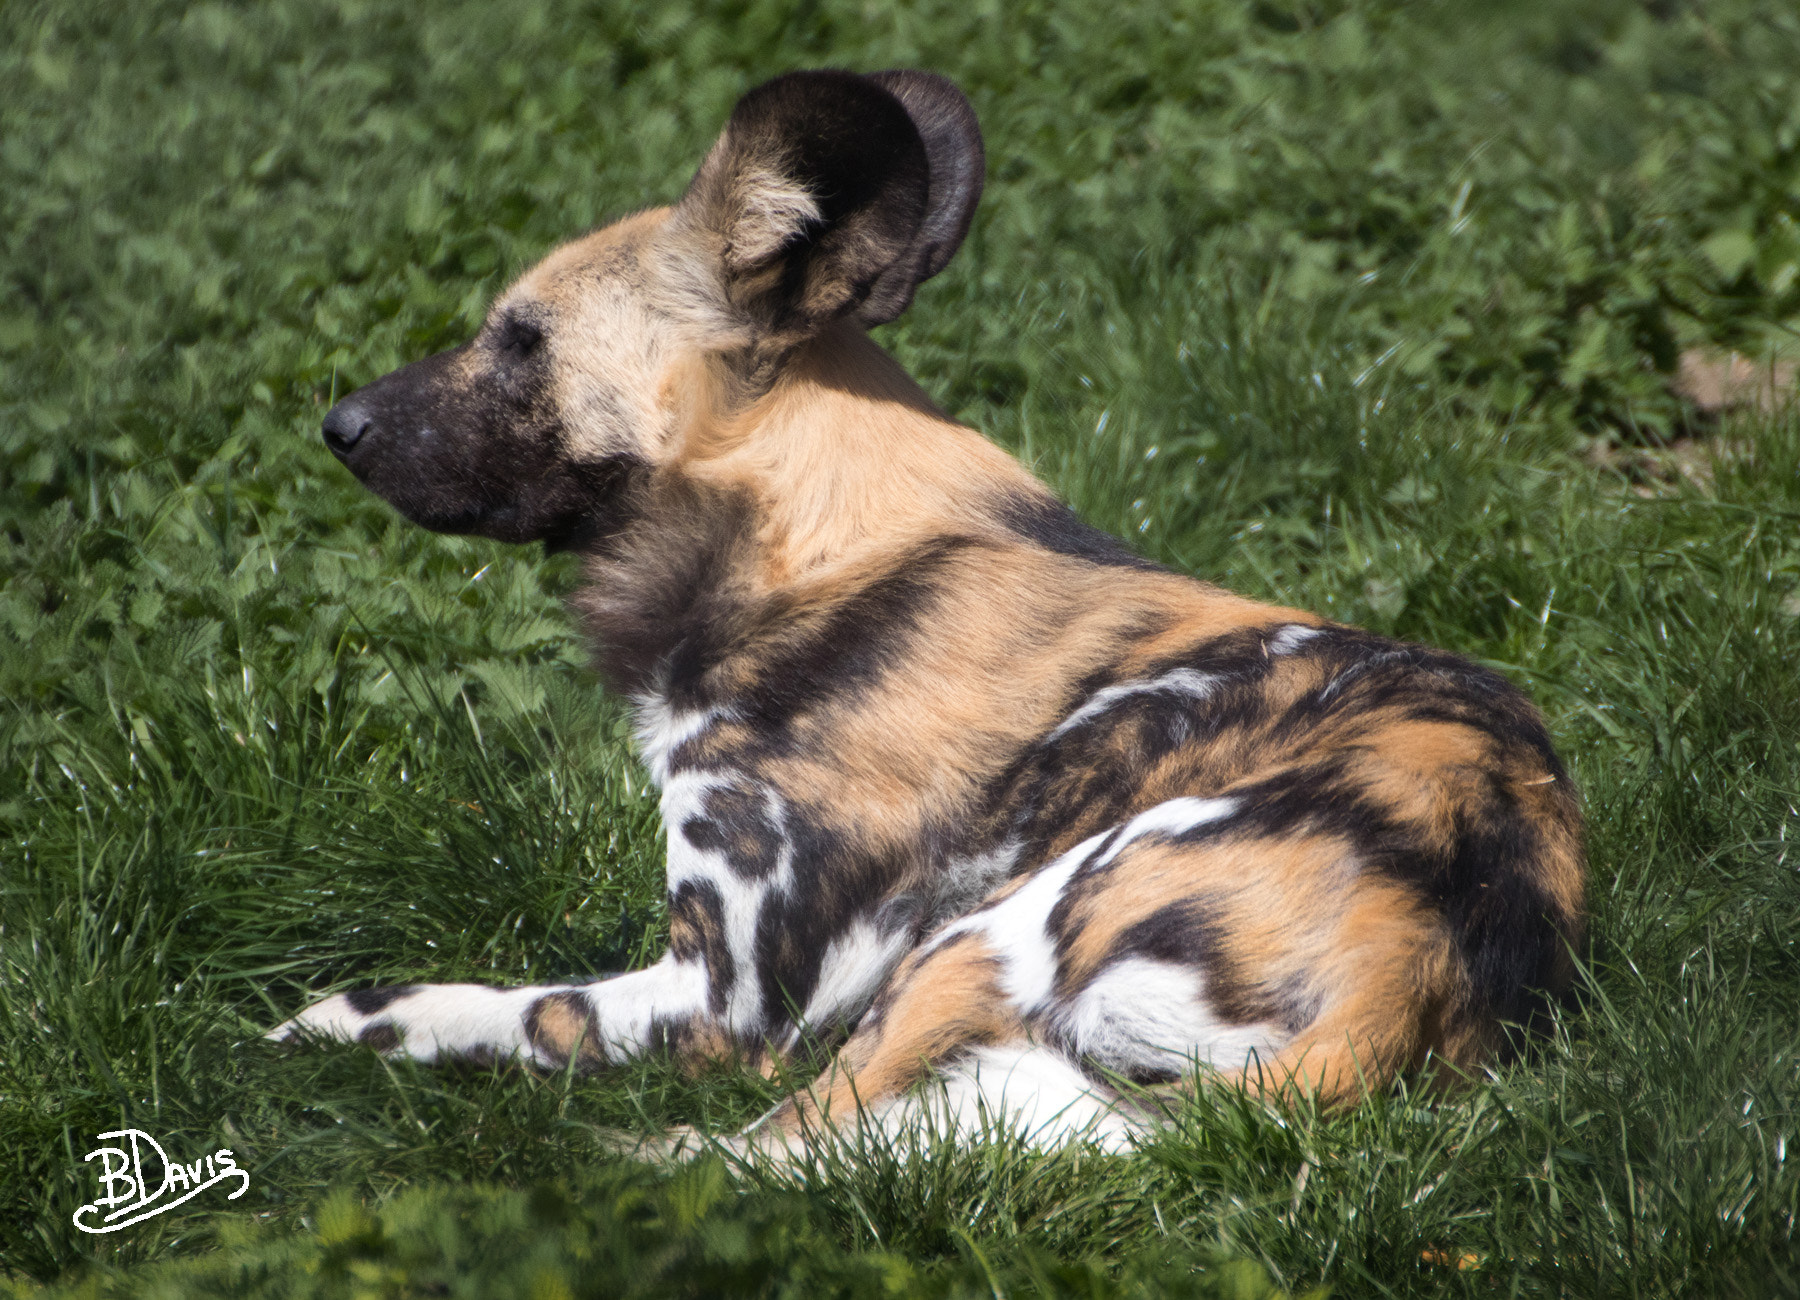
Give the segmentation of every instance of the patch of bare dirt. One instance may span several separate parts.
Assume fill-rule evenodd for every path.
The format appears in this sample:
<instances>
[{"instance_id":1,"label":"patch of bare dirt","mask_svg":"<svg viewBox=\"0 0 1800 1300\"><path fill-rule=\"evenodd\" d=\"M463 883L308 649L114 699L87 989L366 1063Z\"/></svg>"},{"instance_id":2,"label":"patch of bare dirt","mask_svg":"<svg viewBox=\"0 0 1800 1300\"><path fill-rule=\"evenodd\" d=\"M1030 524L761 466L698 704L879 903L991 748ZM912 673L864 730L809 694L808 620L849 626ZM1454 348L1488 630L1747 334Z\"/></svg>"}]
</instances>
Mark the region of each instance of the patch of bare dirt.
<instances>
[{"instance_id":1,"label":"patch of bare dirt","mask_svg":"<svg viewBox=\"0 0 1800 1300\"><path fill-rule=\"evenodd\" d=\"M1738 352L1704 348L1689 348L1681 354L1673 386L1678 394L1693 404L1700 414L1713 417L1739 408L1773 412L1784 404L1795 388L1800 366L1795 360L1773 357L1759 361Z\"/></svg>"},{"instance_id":2,"label":"patch of bare dirt","mask_svg":"<svg viewBox=\"0 0 1800 1300\"><path fill-rule=\"evenodd\" d=\"M1672 494L1684 484L1705 494L1711 494L1716 469L1722 464L1749 459L1752 450L1746 441L1715 437L1681 437L1661 446L1624 446L1599 438L1584 451L1584 458L1591 466L1617 474L1629 491L1648 499Z\"/></svg>"}]
</instances>

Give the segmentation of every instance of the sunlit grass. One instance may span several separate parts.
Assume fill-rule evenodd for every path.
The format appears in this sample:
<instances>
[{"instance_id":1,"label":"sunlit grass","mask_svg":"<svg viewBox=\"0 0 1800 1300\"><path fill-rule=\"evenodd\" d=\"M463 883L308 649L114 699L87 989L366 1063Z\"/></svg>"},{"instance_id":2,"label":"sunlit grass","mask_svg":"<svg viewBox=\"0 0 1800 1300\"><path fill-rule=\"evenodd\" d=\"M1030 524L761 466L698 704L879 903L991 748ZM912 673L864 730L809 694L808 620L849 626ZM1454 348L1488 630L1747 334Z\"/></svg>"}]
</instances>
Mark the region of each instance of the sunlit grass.
<instances>
[{"instance_id":1,"label":"sunlit grass","mask_svg":"<svg viewBox=\"0 0 1800 1300\"><path fill-rule=\"evenodd\" d=\"M1800 305L1792 83L1800 20L1780 5L1158 4L682 5L139 4L0 9L0 995L0 1286L89 1279L116 1294L337 1294L465 1281L468 1294L628 1294L1251 1295L1328 1283L1336 1294L1761 1295L1794 1290L1800 902L1800 426L1788 411L1694 427L1667 387L1672 348L1713 340L1756 350L1788 338ZM1576 1004L1520 1063L1444 1096L1401 1089L1339 1117L1277 1110L1210 1088L1135 1157L1037 1156L1008 1143L822 1161L801 1180L710 1163L670 1181L619 1154L628 1137L677 1122L728 1131L774 1101L764 1079L646 1062L601 1078L414 1067L355 1050L280 1053L259 1035L321 990L377 980L554 979L634 966L656 955L663 927L655 798L556 598L576 579L569 562L411 529L349 480L316 438L331 396L464 335L503 280L569 233L677 193L738 92L764 74L814 64L935 66L968 86L989 137L990 188L967 248L883 339L948 407L1023 455L1088 517L1183 571L1489 661L1533 691L1587 795L1595 934ZM194 1203L110 1238L76 1233L94 1135L129 1123L183 1152L231 1146L252 1175L244 1200ZM1621 474L1592 448L1693 435L1708 476Z\"/></svg>"}]
</instances>

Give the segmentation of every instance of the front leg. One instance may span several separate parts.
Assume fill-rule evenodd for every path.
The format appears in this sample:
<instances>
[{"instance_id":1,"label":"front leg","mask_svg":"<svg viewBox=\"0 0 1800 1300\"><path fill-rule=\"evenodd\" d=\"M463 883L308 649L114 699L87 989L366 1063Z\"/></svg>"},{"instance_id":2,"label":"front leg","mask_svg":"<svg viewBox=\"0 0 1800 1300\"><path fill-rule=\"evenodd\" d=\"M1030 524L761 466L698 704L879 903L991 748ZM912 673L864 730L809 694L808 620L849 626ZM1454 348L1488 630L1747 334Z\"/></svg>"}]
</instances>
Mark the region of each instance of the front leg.
<instances>
[{"instance_id":1,"label":"front leg","mask_svg":"<svg viewBox=\"0 0 1800 1300\"><path fill-rule=\"evenodd\" d=\"M588 1070L619 1063L657 1044L679 1045L701 1038L709 997L705 962L682 959L672 952L650 968L586 984L547 985L505 989L471 984L403 985L338 994L318 1002L270 1033L268 1038L281 1042L305 1035L362 1043L384 1053L422 1061L516 1059L545 1068L561 1068L574 1058L578 1068Z\"/></svg>"},{"instance_id":2,"label":"front leg","mask_svg":"<svg viewBox=\"0 0 1800 1300\"><path fill-rule=\"evenodd\" d=\"M780 1014L767 1015L754 950L764 908L777 901L792 880L791 852L777 823L781 803L762 787L725 773L677 775L664 790L663 811L668 829L670 948L661 961L646 969L590 983L501 988L466 984L400 986L338 994L315 1004L267 1035L278 1042L306 1034L369 1045L386 1054L423 1061L511 1059L558 1069L573 1058L580 1069L595 1069L619 1063L656 1046L696 1059L750 1051L788 1028Z\"/></svg>"},{"instance_id":3,"label":"front leg","mask_svg":"<svg viewBox=\"0 0 1800 1300\"><path fill-rule=\"evenodd\" d=\"M268 1035L280 1041L305 1033L368 1044L385 1053L417 1059L516 1059L555 1069L572 1059L583 1069L615 1064L651 1048L665 1048L693 1062L737 1055L757 1059L770 1045L785 1051L799 1040L795 1011L807 1022L826 1028L852 1021L911 943L908 908L884 908L878 881L863 899L847 893L848 907L828 907L826 873L858 871L835 843L815 861L797 861L791 821L806 826L815 845L828 843L815 818L793 811L775 788L737 771L675 772L664 787L662 806L668 841L670 952L652 968L596 982L503 989L474 985L416 985L356 992L327 997Z\"/></svg>"}]
</instances>

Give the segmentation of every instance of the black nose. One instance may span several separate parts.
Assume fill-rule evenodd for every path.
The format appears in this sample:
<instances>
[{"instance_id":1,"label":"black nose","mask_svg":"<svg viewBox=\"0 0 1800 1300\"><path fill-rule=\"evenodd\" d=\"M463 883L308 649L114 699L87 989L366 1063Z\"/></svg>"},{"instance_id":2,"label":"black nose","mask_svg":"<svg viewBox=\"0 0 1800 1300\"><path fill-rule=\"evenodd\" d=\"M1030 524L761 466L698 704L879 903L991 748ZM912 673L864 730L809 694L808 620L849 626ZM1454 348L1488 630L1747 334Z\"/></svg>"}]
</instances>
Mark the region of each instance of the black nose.
<instances>
[{"instance_id":1,"label":"black nose","mask_svg":"<svg viewBox=\"0 0 1800 1300\"><path fill-rule=\"evenodd\" d=\"M323 437L330 448L340 456L347 455L372 426L373 421L363 406L353 396L336 404L328 413L323 423Z\"/></svg>"}]
</instances>

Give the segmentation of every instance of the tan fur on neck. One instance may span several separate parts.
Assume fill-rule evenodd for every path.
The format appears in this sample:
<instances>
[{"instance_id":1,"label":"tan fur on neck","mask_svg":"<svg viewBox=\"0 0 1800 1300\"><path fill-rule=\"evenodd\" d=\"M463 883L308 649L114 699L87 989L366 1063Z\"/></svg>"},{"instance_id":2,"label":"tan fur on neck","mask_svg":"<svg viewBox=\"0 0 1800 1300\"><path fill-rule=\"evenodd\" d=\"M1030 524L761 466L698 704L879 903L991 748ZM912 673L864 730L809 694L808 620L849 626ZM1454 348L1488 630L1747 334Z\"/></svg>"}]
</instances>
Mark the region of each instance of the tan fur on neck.
<instances>
[{"instance_id":1,"label":"tan fur on neck","mask_svg":"<svg viewBox=\"0 0 1800 1300\"><path fill-rule=\"evenodd\" d=\"M1002 493L1045 491L1023 466L976 431L949 419L891 357L853 324L829 330L797 351L770 392L733 416L695 421L670 467L709 485L746 491L757 504L767 577L775 582L842 565L856 565L929 536L993 532L995 525L986 506Z\"/></svg>"}]
</instances>

